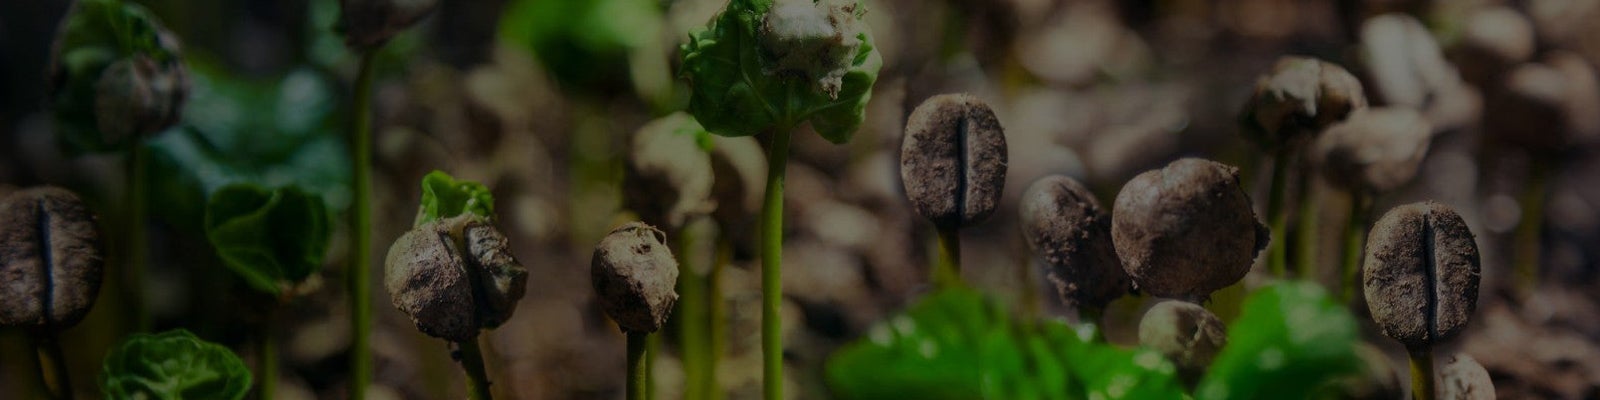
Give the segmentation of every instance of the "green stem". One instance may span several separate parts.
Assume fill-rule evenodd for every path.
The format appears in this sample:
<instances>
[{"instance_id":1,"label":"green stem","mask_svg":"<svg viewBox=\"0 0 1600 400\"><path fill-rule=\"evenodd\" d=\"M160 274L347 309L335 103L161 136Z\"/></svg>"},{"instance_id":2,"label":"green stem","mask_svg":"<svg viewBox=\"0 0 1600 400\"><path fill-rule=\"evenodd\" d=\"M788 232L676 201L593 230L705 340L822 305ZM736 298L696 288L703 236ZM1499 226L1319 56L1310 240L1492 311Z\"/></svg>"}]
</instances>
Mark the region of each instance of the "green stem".
<instances>
[{"instance_id":1,"label":"green stem","mask_svg":"<svg viewBox=\"0 0 1600 400\"><path fill-rule=\"evenodd\" d=\"M353 118L351 131L352 169L352 204L349 212L350 260L347 285L350 295L350 314L353 333L351 348L350 373L350 398L365 399L365 391L372 377L371 342L371 281L370 276L371 216L371 107L376 48L362 54L354 94Z\"/></svg>"},{"instance_id":2,"label":"green stem","mask_svg":"<svg viewBox=\"0 0 1600 400\"><path fill-rule=\"evenodd\" d=\"M148 331L151 324L149 312L146 308L143 283L146 267L146 251L147 244L144 224L148 220L147 185L146 173L148 158L143 143L137 141L129 147L127 158L128 215L126 231L126 270L123 274L124 306L134 331L141 332Z\"/></svg>"},{"instance_id":3,"label":"green stem","mask_svg":"<svg viewBox=\"0 0 1600 400\"><path fill-rule=\"evenodd\" d=\"M1521 211L1521 219L1515 233L1514 260L1517 290L1524 294L1531 293L1538 283L1540 264L1540 242L1544 218L1543 209L1547 194L1547 186L1549 178L1549 168L1543 161L1533 160L1530 169L1531 178L1520 199Z\"/></svg>"},{"instance_id":4,"label":"green stem","mask_svg":"<svg viewBox=\"0 0 1600 400\"><path fill-rule=\"evenodd\" d=\"M683 395L685 399L704 399L705 389L701 386L707 371L705 367L706 352L705 348L707 323L706 318L705 282L702 277L695 274L693 249L694 244L693 235L686 229L681 229L676 232L677 242L674 251L681 272L678 281L681 296L678 303L679 314L678 324L682 367L685 374Z\"/></svg>"},{"instance_id":5,"label":"green stem","mask_svg":"<svg viewBox=\"0 0 1600 400\"><path fill-rule=\"evenodd\" d=\"M1434 378L1434 364L1432 350L1425 348L1420 350L1413 350L1409 351L1413 398L1417 400L1430 400L1436 398L1436 394Z\"/></svg>"},{"instance_id":6,"label":"green stem","mask_svg":"<svg viewBox=\"0 0 1600 400\"><path fill-rule=\"evenodd\" d=\"M783 398L783 360L781 308L782 301L781 272L783 233L783 195L786 165L789 151L790 128L781 127L772 132L768 158L768 178L766 183L761 220L762 308L763 395L765 400L774 400Z\"/></svg>"},{"instance_id":7,"label":"green stem","mask_svg":"<svg viewBox=\"0 0 1600 400\"><path fill-rule=\"evenodd\" d=\"M260 399L265 400L275 399L275 389L277 385L278 369L279 363L275 340L271 323L267 323L257 337L257 363L257 372L260 380L256 383Z\"/></svg>"},{"instance_id":8,"label":"green stem","mask_svg":"<svg viewBox=\"0 0 1600 400\"><path fill-rule=\"evenodd\" d=\"M726 311L721 290L724 269L731 261L733 249L732 243L725 233L719 231L715 247L715 255L714 262L707 278L707 295L706 304L708 309L707 316L708 331L707 356L705 362L706 373L701 384L706 399L716 400L722 398L721 388L718 383L717 374L719 360L723 353L725 338L724 322L726 318Z\"/></svg>"},{"instance_id":9,"label":"green stem","mask_svg":"<svg viewBox=\"0 0 1600 400\"><path fill-rule=\"evenodd\" d=\"M1303 165L1299 170L1299 184L1297 192L1300 206L1295 231L1295 237L1293 241L1296 245L1296 274L1298 279L1315 281L1318 261L1317 249L1319 248L1318 234L1320 205L1318 199L1318 191L1310 175L1311 169Z\"/></svg>"},{"instance_id":10,"label":"green stem","mask_svg":"<svg viewBox=\"0 0 1600 400\"><path fill-rule=\"evenodd\" d=\"M1355 298L1357 289L1361 284L1362 259L1364 251L1364 242L1366 234L1366 225L1368 210L1370 206L1371 196L1359 191L1350 191L1350 207L1345 234L1342 238L1342 246L1340 282L1343 302L1347 303Z\"/></svg>"},{"instance_id":11,"label":"green stem","mask_svg":"<svg viewBox=\"0 0 1600 400\"><path fill-rule=\"evenodd\" d=\"M54 333L29 333L36 356L36 364L39 368L41 381L52 399L63 400L70 400L74 397L65 357L58 340Z\"/></svg>"},{"instance_id":12,"label":"green stem","mask_svg":"<svg viewBox=\"0 0 1600 400\"><path fill-rule=\"evenodd\" d=\"M646 400L645 386L647 385L648 367L648 357L646 353L646 345L648 333L636 332L627 332L627 362L626 399L631 400Z\"/></svg>"},{"instance_id":13,"label":"green stem","mask_svg":"<svg viewBox=\"0 0 1600 400\"><path fill-rule=\"evenodd\" d=\"M472 400L492 400L492 394L490 390L491 383L487 376L483 356L478 343L479 337L475 336L467 341L457 342L460 353L460 362L469 380L468 388L468 398Z\"/></svg>"},{"instance_id":14,"label":"green stem","mask_svg":"<svg viewBox=\"0 0 1600 400\"><path fill-rule=\"evenodd\" d=\"M646 400L652 400L656 398L656 381L649 360L645 360L644 373L645 383L643 387L643 395ZM645 345L645 352L649 354L660 354L661 342L661 335L647 335Z\"/></svg>"},{"instance_id":15,"label":"green stem","mask_svg":"<svg viewBox=\"0 0 1600 400\"><path fill-rule=\"evenodd\" d=\"M1268 250L1268 262L1269 270L1274 276L1281 277L1285 276L1287 260L1285 241L1287 225L1287 214L1283 207L1285 187L1286 169L1291 151L1284 147L1279 149L1273 157L1272 176L1269 188L1269 198L1267 209L1271 239Z\"/></svg>"},{"instance_id":16,"label":"green stem","mask_svg":"<svg viewBox=\"0 0 1600 400\"><path fill-rule=\"evenodd\" d=\"M935 263L932 280L941 287L949 287L961 285L961 258L959 228L938 228L939 262Z\"/></svg>"}]
</instances>

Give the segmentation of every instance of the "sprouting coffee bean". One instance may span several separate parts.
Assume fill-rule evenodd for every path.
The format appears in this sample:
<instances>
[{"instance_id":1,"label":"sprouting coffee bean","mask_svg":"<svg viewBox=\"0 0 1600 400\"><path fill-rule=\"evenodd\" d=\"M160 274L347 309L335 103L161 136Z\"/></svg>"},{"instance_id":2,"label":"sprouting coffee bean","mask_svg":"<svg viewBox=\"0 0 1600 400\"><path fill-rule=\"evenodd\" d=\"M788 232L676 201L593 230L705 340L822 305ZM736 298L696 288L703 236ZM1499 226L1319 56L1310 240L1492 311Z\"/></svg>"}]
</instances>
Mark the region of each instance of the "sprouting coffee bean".
<instances>
[{"instance_id":1,"label":"sprouting coffee bean","mask_svg":"<svg viewBox=\"0 0 1600 400\"><path fill-rule=\"evenodd\" d=\"M1455 400L1492 400L1498 398L1491 377L1484 367L1471 357L1465 354L1457 354L1450 357L1439 371L1439 379L1438 394L1440 399Z\"/></svg>"},{"instance_id":2,"label":"sprouting coffee bean","mask_svg":"<svg viewBox=\"0 0 1600 400\"><path fill-rule=\"evenodd\" d=\"M53 330L65 329L78 323L93 306L101 282L104 262L103 249L96 217L78 197L69 191L55 187L39 187L12 193L0 202L0 326Z\"/></svg>"},{"instance_id":3,"label":"sprouting coffee bean","mask_svg":"<svg viewBox=\"0 0 1600 400\"><path fill-rule=\"evenodd\" d=\"M643 223L631 222L615 229L596 246L591 262L591 278L594 289L604 310L625 332L653 333L664 325L678 297L675 287L679 273L677 263L666 243L665 232Z\"/></svg>"},{"instance_id":4,"label":"sprouting coffee bean","mask_svg":"<svg viewBox=\"0 0 1600 400\"><path fill-rule=\"evenodd\" d=\"M952 229L970 225L987 218L997 207L1004 183L1007 166L1006 140L998 119L988 105L974 96L963 94L947 94L932 97L917 107L907 121L901 152L901 174L907 196L916 211L942 229Z\"/></svg>"},{"instance_id":5,"label":"sprouting coffee bean","mask_svg":"<svg viewBox=\"0 0 1600 400\"><path fill-rule=\"evenodd\" d=\"M678 113L651 122L640 128L634 136L630 154L624 167L623 201L625 207L636 212L644 222L672 230L680 229L691 216L709 214L715 205L710 199L714 176L709 154L698 146L695 134L683 131L685 127L699 127L688 114Z\"/></svg>"},{"instance_id":6,"label":"sprouting coffee bean","mask_svg":"<svg viewBox=\"0 0 1600 400\"><path fill-rule=\"evenodd\" d=\"M181 109L188 92L187 71L178 63L170 63L166 66L144 55L134 55L111 64L102 73L95 87L95 115L97 125L110 143L120 143L130 137L153 135L176 123L181 113Z\"/></svg>"},{"instance_id":7,"label":"sprouting coffee bean","mask_svg":"<svg viewBox=\"0 0 1600 400\"><path fill-rule=\"evenodd\" d=\"M439 0L340 0L341 12L336 29L344 35L348 46L360 49L367 49L383 43L429 14L438 6Z\"/></svg>"},{"instance_id":8,"label":"sprouting coffee bean","mask_svg":"<svg viewBox=\"0 0 1600 400\"><path fill-rule=\"evenodd\" d=\"M1357 111L1345 121L1329 128L1317 138L1311 149L1310 156L1314 164L1319 165L1324 177L1331 183L1344 188L1379 193L1390 191L1408 182L1414 177L1431 141L1431 126L1422 115L1410 108L1381 107Z\"/></svg>"},{"instance_id":9,"label":"sprouting coffee bean","mask_svg":"<svg viewBox=\"0 0 1600 400\"><path fill-rule=\"evenodd\" d=\"M487 222L469 215L428 222L404 234L392 245L386 258L385 283L395 307L409 315L420 331L431 336L458 342L473 339L479 330L497 327L511 316L517 303L525 292L527 272L509 253L509 242L499 231Z\"/></svg>"},{"instance_id":10,"label":"sprouting coffee bean","mask_svg":"<svg viewBox=\"0 0 1600 400\"><path fill-rule=\"evenodd\" d=\"M1225 326L1219 318L1201 306L1189 302L1168 300L1157 304L1147 311L1139 323L1139 341L1140 345L1160 352L1178 367L1180 377L1191 385L1196 382L1227 342Z\"/></svg>"},{"instance_id":11,"label":"sprouting coffee bean","mask_svg":"<svg viewBox=\"0 0 1600 400\"><path fill-rule=\"evenodd\" d=\"M1237 168L1209 160L1186 158L1175 161L1163 168L1142 173L1127 183L1118 194L1112 217L1112 233L1117 254L1138 289L1156 296L1190 300L1204 300L1213 292L1236 282L1248 272L1258 252L1265 247L1269 239L1267 228L1256 220L1249 197L1240 187Z\"/></svg>"},{"instance_id":12,"label":"sprouting coffee bean","mask_svg":"<svg viewBox=\"0 0 1600 400\"><path fill-rule=\"evenodd\" d=\"M1403 205L1390 210L1375 224L1368 237L1363 275L1364 292L1372 315L1384 334L1414 349L1423 348L1450 339L1462 330L1475 310L1479 286L1480 260L1474 237L1461 217L1447 205L1430 201Z\"/></svg>"},{"instance_id":13,"label":"sprouting coffee bean","mask_svg":"<svg viewBox=\"0 0 1600 400\"><path fill-rule=\"evenodd\" d=\"M1268 148L1276 148L1305 135L1312 135L1343 119L1353 111L1367 106L1367 100L1359 80L1340 66L1311 58L1301 57L1284 57L1279 59L1270 72L1264 75L1257 81L1252 95L1242 110L1239 121L1246 137Z\"/></svg>"},{"instance_id":14,"label":"sprouting coffee bean","mask_svg":"<svg viewBox=\"0 0 1600 400\"><path fill-rule=\"evenodd\" d=\"M1055 175L1043 178L1032 184L1023 195L1020 206L1023 234L1032 250L1042 258L1048 266L1047 278L1056 288L1063 304L1102 308L1111 301L1128 293L1131 283L1116 254L1111 235L1111 217L1100 205L1093 195L1079 182L1069 177Z\"/></svg>"}]
</instances>

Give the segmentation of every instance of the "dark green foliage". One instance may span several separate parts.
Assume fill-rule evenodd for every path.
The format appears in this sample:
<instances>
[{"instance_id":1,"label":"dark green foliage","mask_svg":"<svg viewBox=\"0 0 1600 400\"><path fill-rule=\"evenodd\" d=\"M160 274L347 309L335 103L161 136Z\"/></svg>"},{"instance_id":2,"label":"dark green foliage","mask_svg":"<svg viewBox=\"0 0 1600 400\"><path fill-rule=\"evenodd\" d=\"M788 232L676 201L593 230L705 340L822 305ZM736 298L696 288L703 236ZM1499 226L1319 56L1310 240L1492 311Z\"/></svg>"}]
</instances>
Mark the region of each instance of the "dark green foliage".
<instances>
[{"instance_id":1,"label":"dark green foliage","mask_svg":"<svg viewBox=\"0 0 1600 400\"><path fill-rule=\"evenodd\" d=\"M222 188L213 193L208 204L205 224L207 237L223 262L253 287L266 293L279 294L286 287L303 281L320 267L329 244L330 232L329 216L321 198L293 186L269 190L252 184L233 184Z\"/></svg>"},{"instance_id":2,"label":"dark green foliage","mask_svg":"<svg viewBox=\"0 0 1600 400\"><path fill-rule=\"evenodd\" d=\"M252 377L240 358L225 347L199 339L188 331L180 329L157 334L135 334L105 358L103 366L103 396L108 399L225 400L241 400L252 386Z\"/></svg>"}]
</instances>

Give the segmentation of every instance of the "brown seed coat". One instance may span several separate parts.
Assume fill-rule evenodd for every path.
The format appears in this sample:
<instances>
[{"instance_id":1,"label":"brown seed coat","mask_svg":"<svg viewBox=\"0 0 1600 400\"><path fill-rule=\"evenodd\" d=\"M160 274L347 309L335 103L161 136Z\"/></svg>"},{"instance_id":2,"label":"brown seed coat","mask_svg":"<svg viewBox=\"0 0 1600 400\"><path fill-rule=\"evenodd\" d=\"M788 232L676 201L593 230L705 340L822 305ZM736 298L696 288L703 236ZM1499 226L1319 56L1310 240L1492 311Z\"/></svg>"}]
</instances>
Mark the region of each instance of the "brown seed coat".
<instances>
[{"instance_id":1,"label":"brown seed coat","mask_svg":"<svg viewBox=\"0 0 1600 400\"><path fill-rule=\"evenodd\" d=\"M1414 349L1422 349L1450 339L1462 330L1475 310L1479 286L1479 254L1472 234L1463 219L1448 206L1430 201L1403 205L1390 210L1374 226L1368 237L1363 270L1364 291L1372 317L1384 334Z\"/></svg>"},{"instance_id":2,"label":"brown seed coat","mask_svg":"<svg viewBox=\"0 0 1600 400\"><path fill-rule=\"evenodd\" d=\"M1031 248L1047 265L1047 279L1057 290L1060 299L1064 304L1100 308L1131 290L1131 283L1115 251L1111 235L1111 217L1100 205L1091 192L1076 180L1065 176L1053 175L1040 179L1030 186L1023 196L1020 208L1023 234Z\"/></svg>"},{"instance_id":3,"label":"brown seed coat","mask_svg":"<svg viewBox=\"0 0 1600 400\"><path fill-rule=\"evenodd\" d=\"M102 280L104 256L97 218L78 197L69 191L55 187L39 187L12 193L0 202L0 326L21 327L51 331L63 329L76 325L92 307Z\"/></svg>"},{"instance_id":4,"label":"brown seed coat","mask_svg":"<svg viewBox=\"0 0 1600 400\"><path fill-rule=\"evenodd\" d=\"M952 229L971 225L987 218L997 208L1007 169L1007 148L1003 130L995 114L984 102L973 96L965 94L946 94L932 97L917 107L907 121L901 152L901 174L907 197L916 211L942 229Z\"/></svg>"},{"instance_id":5,"label":"brown seed coat","mask_svg":"<svg viewBox=\"0 0 1600 400\"><path fill-rule=\"evenodd\" d=\"M1175 161L1163 168L1142 173L1127 183L1117 196L1112 219L1112 232L1115 247L1124 267L1139 289L1156 296L1200 301L1213 292L1236 282L1248 272L1256 255L1268 243L1268 230L1255 219L1249 197L1240 187L1237 168L1209 160L1186 158Z\"/></svg>"},{"instance_id":6,"label":"brown seed coat","mask_svg":"<svg viewBox=\"0 0 1600 400\"><path fill-rule=\"evenodd\" d=\"M660 230L641 222L631 222L615 229L596 246L591 263L591 278L594 289L603 309L626 332L652 333L660 329L668 318L678 297L675 286L679 273L677 263L666 243L666 234Z\"/></svg>"}]
</instances>

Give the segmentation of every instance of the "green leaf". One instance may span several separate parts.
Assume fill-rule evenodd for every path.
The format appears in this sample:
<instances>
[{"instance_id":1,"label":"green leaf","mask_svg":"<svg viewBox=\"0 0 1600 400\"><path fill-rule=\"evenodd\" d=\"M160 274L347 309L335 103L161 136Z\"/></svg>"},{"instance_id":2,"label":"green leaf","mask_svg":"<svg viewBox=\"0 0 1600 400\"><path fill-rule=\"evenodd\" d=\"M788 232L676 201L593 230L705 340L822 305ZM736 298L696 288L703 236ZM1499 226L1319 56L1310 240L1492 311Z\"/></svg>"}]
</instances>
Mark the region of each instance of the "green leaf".
<instances>
[{"instance_id":1,"label":"green leaf","mask_svg":"<svg viewBox=\"0 0 1600 400\"><path fill-rule=\"evenodd\" d=\"M320 267L329 244L330 232L329 216L321 199L294 186L268 190L252 184L233 184L223 187L212 194L208 203L205 223L207 237L224 263L254 288L275 295L280 294L283 288L303 281Z\"/></svg>"},{"instance_id":2,"label":"green leaf","mask_svg":"<svg viewBox=\"0 0 1600 400\"><path fill-rule=\"evenodd\" d=\"M865 28L856 38L862 42L843 77L838 93L833 95L819 87L816 81L802 76L777 73L777 62L763 50L759 34L764 15L773 5L772 0L731 0L724 11L714 17L705 29L691 33L690 41L682 46L681 76L689 80L692 90L688 111L712 133L728 136L748 136L772 129L792 129L805 122L810 122L814 130L832 143L847 143L865 118L864 111L882 63Z\"/></svg>"},{"instance_id":3,"label":"green leaf","mask_svg":"<svg viewBox=\"0 0 1600 400\"><path fill-rule=\"evenodd\" d=\"M476 182L455 179L444 172L436 170L424 176L421 183L422 189L421 205L413 227L418 227L433 221L457 216L469 213L487 219L494 219L494 200L488 188Z\"/></svg>"},{"instance_id":4,"label":"green leaf","mask_svg":"<svg viewBox=\"0 0 1600 400\"><path fill-rule=\"evenodd\" d=\"M57 132L65 150L72 153L109 151L124 148L126 141L118 141L101 132L96 117L96 85L105 69L117 61L135 55L144 55L161 64L179 63L177 45L160 37L161 25L147 9L135 3L109 0L80 0L64 19L56 39L57 59L53 68L51 101Z\"/></svg>"},{"instance_id":5,"label":"green leaf","mask_svg":"<svg viewBox=\"0 0 1600 400\"><path fill-rule=\"evenodd\" d=\"M1309 282L1283 282L1258 290L1246 300L1241 315L1229 328L1229 341L1198 386L1195 397L1202 400L1287 399L1307 398L1329 381L1360 371L1361 360L1353 348L1359 335L1355 319L1319 286Z\"/></svg>"},{"instance_id":6,"label":"green leaf","mask_svg":"<svg viewBox=\"0 0 1600 400\"><path fill-rule=\"evenodd\" d=\"M103 366L103 396L108 399L167 399L172 400L199 399L237 400L243 398L252 385L252 377L240 358L225 347L199 339L188 331L180 329L157 334L135 334L106 357Z\"/></svg>"},{"instance_id":7,"label":"green leaf","mask_svg":"<svg viewBox=\"0 0 1600 400\"><path fill-rule=\"evenodd\" d=\"M1131 350L1080 340L1071 327L1057 320L1034 323L1013 320L1003 309L971 289L953 288L934 293L906 311L871 329L866 337L843 348L831 357L824 372L833 395L845 399L911 398L922 399L1176 399L1183 395L1174 376L1175 368L1160 355L1146 350Z\"/></svg>"}]
</instances>

